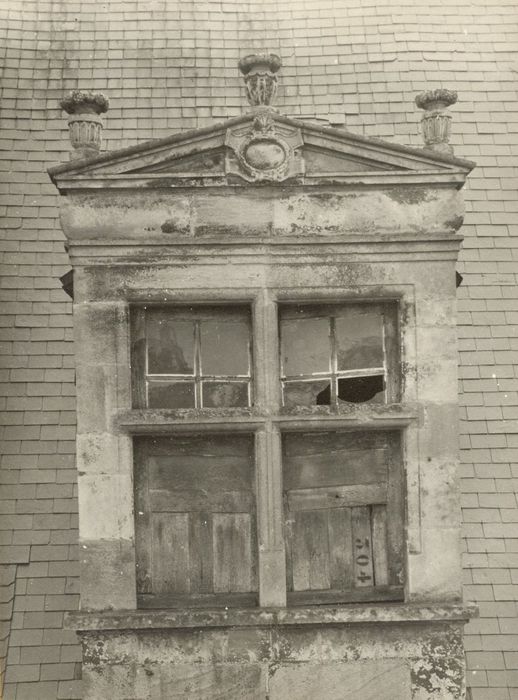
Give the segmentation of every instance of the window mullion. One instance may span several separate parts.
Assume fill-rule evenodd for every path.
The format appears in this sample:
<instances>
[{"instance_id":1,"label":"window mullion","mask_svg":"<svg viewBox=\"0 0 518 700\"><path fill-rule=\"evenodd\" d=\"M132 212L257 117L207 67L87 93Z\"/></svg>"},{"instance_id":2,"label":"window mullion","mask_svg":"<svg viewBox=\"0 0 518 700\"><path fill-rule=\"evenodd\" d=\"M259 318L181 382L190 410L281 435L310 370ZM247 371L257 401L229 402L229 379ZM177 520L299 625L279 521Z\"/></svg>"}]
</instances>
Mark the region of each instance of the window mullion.
<instances>
[{"instance_id":1,"label":"window mullion","mask_svg":"<svg viewBox=\"0 0 518 700\"><path fill-rule=\"evenodd\" d=\"M276 301L269 291L265 290L256 300L254 307L254 330L253 334L255 378L255 404L265 416L263 428L256 433L255 447L256 453L256 467L259 568L259 602L262 607L284 607L286 603L286 566L283 529L282 484L281 437L279 429L268 416L280 414L281 401L279 370L278 318Z\"/></svg>"},{"instance_id":2,"label":"window mullion","mask_svg":"<svg viewBox=\"0 0 518 700\"><path fill-rule=\"evenodd\" d=\"M202 408L202 397L201 374L201 343L200 320L197 320L194 325L195 330L194 355L194 359L195 405L196 408Z\"/></svg>"},{"instance_id":3,"label":"window mullion","mask_svg":"<svg viewBox=\"0 0 518 700\"><path fill-rule=\"evenodd\" d=\"M336 330L335 318L330 316L330 331L331 353L331 369L330 392L330 404L335 406L338 402L338 381L337 377L338 365L337 353Z\"/></svg>"},{"instance_id":4,"label":"window mullion","mask_svg":"<svg viewBox=\"0 0 518 700\"><path fill-rule=\"evenodd\" d=\"M140 307L136 307L131 310L131 333L132 351L131 368L132 382L133 404L134 408L144 408L148 406L147 392L147 377L148 373L147 358L147 345L146 322L145 310Z\"/></svg>"}]
</instances>

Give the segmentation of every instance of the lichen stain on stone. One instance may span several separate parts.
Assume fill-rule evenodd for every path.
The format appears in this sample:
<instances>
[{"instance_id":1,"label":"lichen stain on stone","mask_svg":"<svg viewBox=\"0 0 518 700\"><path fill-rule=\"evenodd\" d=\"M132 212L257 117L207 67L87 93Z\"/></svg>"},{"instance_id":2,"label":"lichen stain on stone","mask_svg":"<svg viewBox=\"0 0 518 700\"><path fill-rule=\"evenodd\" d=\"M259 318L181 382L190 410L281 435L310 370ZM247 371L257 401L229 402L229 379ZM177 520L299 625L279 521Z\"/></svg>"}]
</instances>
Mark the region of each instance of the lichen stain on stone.
<instances>
[{"instance_id":1,"label":"lichen stain on stone","mask_svg":"<svg viewBox=\"0 0 518 700\"><path fill-rule=\"evenodd\" d=\"M288 659L292 656L293 652L291 645L289 641L286 637L278 636L272 640L271 645L271 651L272 655L276 661L277 665L279 664L280 660L284 660Z\"/></svg>"},{"instance_id":2,"label":"lichen stain on stone","mask_svg":"<svg viewBox=\"0 0 518 700\"><path fill-rule=\"evenodd\" d=\"M459 699L463 698L465 684L464 667L462 662L463 654L462 644L459 635L453 633L443 637L432 637L423 644L421 657L414 665L412 669L412 682L416 689L423 689L429 694L430 698L434 697L438 699L446 697Z\"/></svg>"},{"instance_id":3,"label":"lichen stain on stone","mask_svg":"<svg viewBox=\"0 0 518 700\"><path fill-rule=\"evenodd\" d=\"M83 661L84 663L93 667L98 667L105 664L108 660L108 657L105 650L105 646L103 641L99 640L92 644L85 640L83 651Z\"/></svg>"},{"instance_id":4,"label":"lichen stain on stone","mask_svg":"<svg viewBox=\"0 0 518 700\"><path fill-rule=\"evenodd\" d=\"M404 186L402 187L395 187L387 191L389 198L400 204L418 204L427 199L427 192L425 189L418 187L412 187Z\"/></svg>"}]
</instances>

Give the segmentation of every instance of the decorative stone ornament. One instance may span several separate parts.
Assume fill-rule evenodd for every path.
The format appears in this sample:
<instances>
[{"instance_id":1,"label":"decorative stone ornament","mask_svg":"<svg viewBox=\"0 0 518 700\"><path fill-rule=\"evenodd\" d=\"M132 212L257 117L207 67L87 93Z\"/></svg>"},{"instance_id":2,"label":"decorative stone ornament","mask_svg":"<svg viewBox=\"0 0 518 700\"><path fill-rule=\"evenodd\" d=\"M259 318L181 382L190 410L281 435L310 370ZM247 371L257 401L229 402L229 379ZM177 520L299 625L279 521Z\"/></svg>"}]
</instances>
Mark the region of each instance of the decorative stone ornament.
<instances>
[{"instance_id":1,"label":"decorative stone ornament","mask_svg":"<svg viewBox=\"0 0 518 700\"><path fill-rule=\"evenodd\" d=\"M275 74L282 66L280 57L274 54L253 54L244 57L239 62L239 68L244 77L247 95L249 102L252 107L271 106L276 96L278 84L278 80Z\"/></svg>"},{"instance_id":2,"label":"decorative stone ornament","mask_svg":"<svg viewBox=\"0 0 518 700\"><path fill-rule=\"evenodd\" d=\"M71 159L81 159L97 155L101 149L103 122L100 115L108 110L109 100L101 93L95 93L87 91L74 90L61 100L60 105L70 116L68 121L70 140L74 150L71 155Z\"/></svg>"},{"instance_id":3,"label":"decorative stone ornament","mask_svg":"<svg viewBox=\"0 0 518 700\"><path fill-rule=\"evenodd\" d=\"M416 105L425 111L421 120L421 129L426 147L437 152L448 153L453 153L453 149L449 142L451 131L451 116L445 112L447 107L457 102L458 97L456 92L446 89L435 89L418 94L415 99Z\"/></svg>"},{"instance_id":4,"label":"decorative stone ornament","mask_svg":"<svg viewBox=\"0 0 518 700\"><path fill-rule=\"evenodd\" d=\"M277 123L274 118L274 112L269 108L257 108L255 116L252 122L227 130L225 143L229 149L226 160L226 173L236 175L248 182L281 181L304 174L304 161L298 149L303 145L302 137L299 129L283 124Z\"/></svg>"}]
</instances>

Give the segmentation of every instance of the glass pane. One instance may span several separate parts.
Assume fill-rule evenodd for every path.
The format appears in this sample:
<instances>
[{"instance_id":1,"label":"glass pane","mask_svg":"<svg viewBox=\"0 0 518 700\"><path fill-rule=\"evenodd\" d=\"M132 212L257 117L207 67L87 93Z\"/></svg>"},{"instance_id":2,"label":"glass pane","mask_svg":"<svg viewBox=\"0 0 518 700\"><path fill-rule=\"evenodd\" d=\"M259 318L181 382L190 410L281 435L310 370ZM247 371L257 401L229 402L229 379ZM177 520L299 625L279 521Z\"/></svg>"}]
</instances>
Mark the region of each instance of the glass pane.
<instances>
[{"instance_id":1,"label":"glass pane","mask_svg":"<svg viewBox=\"0 0 518 700\"><path fill-rule=\"evenodd\" d=\"M194 382L149 382L148 391L148 406L151 408L169 408L173 409L182 408L191 408L195 407L195 393Z\"/></svg>"},{"instance_id":2,"label":"glass pane","mask_svg":"<svg viewBox=\"0 0 518 700\"><path fill-rule=\"evenodd\" d=\"M245 320L222 318L213 320L201 320L201 369L202 375L249 375L249 326Z\"/></svg>"},{"instance_id":3,"label":"glass pane","mask_svg":"<svg viewBox=\"0 0 518 700\"><path fill-rule=\"evenodd\" d=\"M330 379L322 379L324 380L311 381L301 382L303 381L284 382L283 386L284 406L288 407L299 406L330 405L331 401L330 383Z\"/></svg>"},{"instance_id":4,"label":"glass pane","mask_svg":"<svg viewBox=\"0 0 518 700\"><path fill-rule=\"evenodd\" d=\"M363 403L385 403L385 383L383 375L373 375L371 376L342 378L338 380L338 398L339 402Z\"/></svg>"},{"instance_id":5,"label":"glass pane","mask_svg":"<svg viewBox=\"0 0 518 700\"><path fill-rule=\"evenodd\" d=\"M194 362L194 322L186 320L177 320L164 313L153 313L148 315L147 321L148 355L148 373L153 374L193 374Z\"/></svg>"},{"instance_id":6,"label":"glass pane","mask_svg":"<svg viewBox=\"0 0 518 700\"><path fill-rule=\"evenodd\" d=\"M303 375L330 371L330 330L329 318L302 318L294 320L282 320L281 325L283 376Z\"/></svg>"},{"instance_id":7,"label":"glass pane","mask_svg":"<svg viewBox=\"0 0 518 700\"><path fill-rule=\"evenodd\" d=\"M383 344L383 317L381 312L367 309L363 311L351 311L336 319L336 334L338 365L338 370L348 370L375 367L382 367L384 363Z\"/></svg>"},{"instance_id":8,"label":"glass pane","mask_svg":"<svg viewBox=\"0 0 518 700\"><path fill-rule=\"evenodd\" d=\"M203 403L203 407L209 408L228 407L245 407L249 405L248 392L248 383L234 382L203 382L202 391Z\"/></svg>"}]
</instances>

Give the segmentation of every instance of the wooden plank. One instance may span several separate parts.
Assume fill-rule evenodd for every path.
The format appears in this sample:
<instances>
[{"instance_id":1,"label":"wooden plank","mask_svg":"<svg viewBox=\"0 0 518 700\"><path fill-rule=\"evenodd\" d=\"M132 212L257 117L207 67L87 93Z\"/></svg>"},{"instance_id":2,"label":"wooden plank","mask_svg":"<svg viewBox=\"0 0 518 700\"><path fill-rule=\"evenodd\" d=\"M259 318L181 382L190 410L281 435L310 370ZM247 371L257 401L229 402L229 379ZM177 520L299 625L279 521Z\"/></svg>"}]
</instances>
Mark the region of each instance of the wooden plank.
<instances>
[{"instance_id":1,"label":"wooden plank","mask_svg":"<svg viewBox=\"0 0 518 700\"><path fill-rule=\"evenodd\" d=\"M249 514L222 514L218 513L213 515L213 562L214 592L246 592L252 590L252 565L251 518Z\"/></svg>"},{"instance_id":2,"label":"wooden plank","mask_svg":"<svg viewBox=\"0 0 518 700\"><path fill-rule=\"evenodd\" d=\"M152 586L151 555L152 549L151 515L149 501L148 472L145 453L142 448L142 441L137 438L134 442L133 456L134 460L134 507L135 529L136 571L137 593L152 593Z\"/></svg>"},{"instance_id":3,"label":"wooden plank","mask_svg":"<svg viewBox=\"0 0 518 700\"><path fill-rule=\"evenodd\" d=\"M289 489L310 487L315 486L378 483L387 479L386 453L383 448L359 450L339 449L333 449L332 441L326 450L324 447L322 453L308 453L285 461L285 488Z\"/></svg>"},{"instance_id":4,"label":"wooden plank","mask_svg":"<svg viewBox=\"0 0 518 700\"><path fill-rule=\"evenodd\" d=\"M403 586L371 586L369 587L363 587L346 590L329 590L288 592L287 596L289 605L345 604L349 603L364 602L391 601L400 601L404 599L404 590Z\"/></svg>"},{"instance_id":5,"label":"wooden plank","mask_svg":"<svg viewBox=\"0 0 518 700\"><path fill-rule=\"evenodd\" d=\"M257 593L220 593L218 594L180 594L138 595L137 599L139 608L146 609L187 608L208 607L206 608L218 607L241 608L255 608L258 604L258 597Z\"/></svg>"},{"instance_id":6,"label":"wooden plank","mask_svg":"<svg viewBox=\"0 0 518 700\"><path fill-rule=\"evenodd\" d=\"M293 563L293 590L302 590L325 589L330 587L329 570L329 549L327 513L323 511L304 511L294 514L292 555Z\"/></svg>"},{"instance_id":7,"label":"wooden plank","mask_svg":"<svg viewBox=\"0 0 518 700\"><path fill-rule=\"evenodd\" d=\"M387 550L389 583L393 585L403 584L404 578L405 508L404 483L404 469L399 438L396 433L389 449L389 469L387 503Z\"/></svg>"},{"instance_id":8,"label":"wooden plank","mask_svg":"<svg viewBox=\"0 0 518 700\"><path fill-rule=\"evenodd\" d=\"M385 440L385 434L380 431L376 434L362 432L361 439L357 433L342 434L330 433L300 435L286 434L284 440L284 486L286 490L324 486L378 483L387 480L387 463Z\"/></svg>"},{"instance_id":9,"label":"wooden plank","mask_svg":"<svg viewBox=\"0 0 518 700\"><path fill-rule=\"evenodd\" d=\"M130 316L131 359L131 370L132 402L134 408L145 408L147 405L146 390L146 342L145 319L145 310L141 307L131 307Z\"/></svg>"},{"instance_id":10,"label":"wooden plank","mask_svg":"<svg viewBox=\"0 0 518 700\"><path fill-rule=\"evenodd\" d=\"M386 503L387 497L387 483L378 484L339 486L292 490L288 492L289 509L293 512L307 510L325 509L358 506L365 506L377 503Z\"/></svg>"},{"instance_id":11,"label":"wooden plank","mask_svg":"<svg viewBox=\"0 0 518 700\"><path fill-rule=\"evenodd\" d=\"M238 490L253 491L254 480L253 439L251 435L209 434L197 436L179 436L172 438L150 438L145 440L149 450L150 476L150 488L177 491L203 488L208 492Z\"/></svg>"},{"instance_id":12,"label":"wooden plank","mask_svg":"<svg viewBox=\"0 0 518 700\"><path fill-rule=\"evenodd\" d=\"M353 550L355 587L362 587L373 586L374 582L372 552L371 516L369 507L354 507L352 512Z\"/></svg>"},{"instance_id":13,"label":"wooden plank","mask_svg":"<svg viewBox=\"0 0 518 700\"><path fill-rule=\"evenodd\" d=\"M189 523L190 577L190 589L191 593L213 593L213 570L212 521L212 513L206 512L190 513Z\"/></svg>"},{"instance_id":14,"label":"wooden plank","mask_svg":"<svg viewBox=\"0 0 518 700\"><path fill-rule=\"evenodd\" d=\"M152 542L153 546L152 553L152 570L153 592L158 593L185 593L190 591L189 564L189 514L154 513L151 517Z\"/></svg>"},{"instance_id":15,"label":"wooden plank","mask_svg":"<svg viewBox=\"0 0 518 700\"><path fill-rule=\"evenodd\" d=\"M329 554L329 570L330 584L331 588L344 590L354 587L354 572L353 563L351 511L349 508L337 508L328 511L328 518Z\"/></svg>"},{"instance_id":16,"label":"wooden plank","mask_svg":"<svg viewBox=\"0 0 518 700\"><path fill-rule=\"evenodd\" d=\"M255 509L255 495L250 491L208 491L204 489L178 490L170 491L162 489L158 490L153 489L149 491L150 507L155 512L188 512L192 513L209 511L213 512L242 513L252 513Z\"/></svg>"},{"instance_id":17,"label":"wooden plank","mask_svg":"<svg viewBox=\"0 0 518 700\"><path fill-rule=\"evenodd\" d=\"M385 505L374 505L372 508L372 542L373 558L374 576L375 586L389 584L388 575L387 544L387 534L386 523L387 509Z\"/></svg>"}]
</instances>

